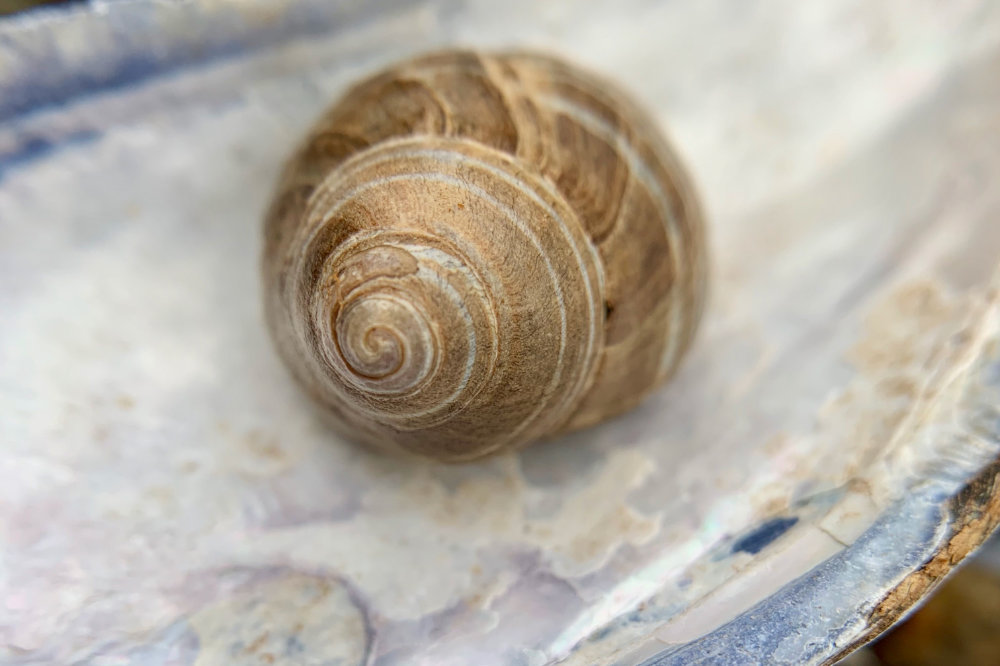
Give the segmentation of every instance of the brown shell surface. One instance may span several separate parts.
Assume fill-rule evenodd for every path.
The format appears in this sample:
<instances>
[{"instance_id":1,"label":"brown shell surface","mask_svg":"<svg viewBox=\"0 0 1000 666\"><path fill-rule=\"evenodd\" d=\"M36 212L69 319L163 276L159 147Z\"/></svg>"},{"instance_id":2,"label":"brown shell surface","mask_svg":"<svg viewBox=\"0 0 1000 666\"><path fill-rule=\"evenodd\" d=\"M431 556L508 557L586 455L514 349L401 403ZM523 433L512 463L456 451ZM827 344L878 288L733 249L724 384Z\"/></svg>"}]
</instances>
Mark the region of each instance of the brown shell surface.
<instances>
[{"instance_id":1,"label":"brown shell surface","mask_svg":"<svg viewBox=\"0 0 1000 666\"><path fill-rule=\"evenodd\" d=\"M447 51L405 62L356 85L319 120L285 169L266 220L263 266L266 316L279 351L295 375L344 433L364 442L448 460L469 460L599 422L632 408L671 375L691 343L704 304L707 267L704 222L689 177L653 121L607 83L550 57L522 53L489 55Z\"/></svg>"}]
</instances>

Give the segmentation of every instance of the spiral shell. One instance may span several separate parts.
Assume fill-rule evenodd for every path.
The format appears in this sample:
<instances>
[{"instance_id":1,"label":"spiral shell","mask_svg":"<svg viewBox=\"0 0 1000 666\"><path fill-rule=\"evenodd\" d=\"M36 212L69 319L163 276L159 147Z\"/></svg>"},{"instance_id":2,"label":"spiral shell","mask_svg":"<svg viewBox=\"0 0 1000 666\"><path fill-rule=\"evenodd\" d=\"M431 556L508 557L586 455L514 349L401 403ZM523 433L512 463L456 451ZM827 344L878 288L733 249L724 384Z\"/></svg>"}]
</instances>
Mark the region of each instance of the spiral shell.
<instances>
[{"instance_id":1,"label":"spiral shell","mask_svg":"<svg viewBox=\"0 0 1000 666\"><path fill-rule=\"evenodd\" d=\"M452 461L468 460L595 423L629 409L672 374L690 344L702 310L707 279L703 219L685 171L651 121L608 84L552 58L524 53L489 55L448 51L410 60L357 85L322 117L286 168L266 220L263 266L266 316L279 351L296 376L344 433L366 442Z\"/></svg>"}]
</instances>

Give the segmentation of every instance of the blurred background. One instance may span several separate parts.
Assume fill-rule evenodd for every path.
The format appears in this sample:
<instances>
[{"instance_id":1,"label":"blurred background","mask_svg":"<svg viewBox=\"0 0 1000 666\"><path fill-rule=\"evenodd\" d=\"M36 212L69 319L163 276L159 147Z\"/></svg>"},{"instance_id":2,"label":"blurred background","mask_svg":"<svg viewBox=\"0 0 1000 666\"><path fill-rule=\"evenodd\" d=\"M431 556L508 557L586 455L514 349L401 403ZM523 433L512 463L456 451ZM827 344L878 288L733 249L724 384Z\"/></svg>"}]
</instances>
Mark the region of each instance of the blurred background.
<instances>
[{"instance_id":1,"label":"blurred background","mask_svg":"<svg viewBox=\"0 0 1000 666\"><path fill-rule=\"evenodd\" d=\"M69 4L80 0L0 0L0 15L7 15L44 5Z\"/></svg>"}]
</instances>

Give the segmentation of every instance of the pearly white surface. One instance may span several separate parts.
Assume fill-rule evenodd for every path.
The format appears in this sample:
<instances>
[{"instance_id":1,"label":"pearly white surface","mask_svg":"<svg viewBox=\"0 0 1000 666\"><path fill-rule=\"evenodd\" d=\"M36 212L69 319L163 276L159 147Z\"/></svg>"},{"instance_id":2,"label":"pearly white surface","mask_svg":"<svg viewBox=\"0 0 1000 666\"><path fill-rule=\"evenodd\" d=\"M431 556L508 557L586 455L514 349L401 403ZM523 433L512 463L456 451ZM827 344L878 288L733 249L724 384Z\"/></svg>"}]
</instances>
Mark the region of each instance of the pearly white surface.
<instances>
[{"instance_id":1,"label":"pearly white surface","mask_svg":"<svg viewBox=\"0 0 1000 666\"><path fill-rule=\"evenodd\" d=\"M372 17L332 36L306 37L41 110L0 123L0 152L11 152L28 136L85 136L0 172L0 663L115 663L254 663L265 652L279 663L296 663L293 648L343 664L491 664L605 663L640 640L688 641L738 615L797 575L857 538L898 499L929 478L956 485L998 453L995 440L964 436L980 372L996 350L1000 179L1000 5L989 2L658 2L536 3L514 1L426 4ZM674 383L626 418L519 454L460 468L395 460L338 441L322 426L275 356L261 321L257 268L261 215L282 160L318 112L358 75L417 50L451 43L549 48L617 78L657 114L691 168L712 222L714 292L697 346ZM799 516L786 541L754 554L728 548L771 517ZM657 613L594 635L645 603ZM185 30L166 5L158 10L165 32ZM324 654L329 621L349 632ZM68 54L93 36L66 30ZM265 624L289 635L285 642L253 633ZM868 595L873 601L895 581L875 580Z\"/></svg>"}]
</instances>

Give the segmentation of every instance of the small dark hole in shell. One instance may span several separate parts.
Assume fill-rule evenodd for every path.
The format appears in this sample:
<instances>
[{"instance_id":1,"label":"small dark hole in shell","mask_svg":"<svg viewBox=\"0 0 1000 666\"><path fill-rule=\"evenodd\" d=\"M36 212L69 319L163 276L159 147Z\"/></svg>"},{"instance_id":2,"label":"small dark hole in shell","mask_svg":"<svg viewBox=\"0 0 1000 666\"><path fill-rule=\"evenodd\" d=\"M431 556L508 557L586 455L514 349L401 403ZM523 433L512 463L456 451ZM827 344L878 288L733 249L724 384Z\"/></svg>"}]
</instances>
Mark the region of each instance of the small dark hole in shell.
<instances>
[{"instance_id":1,"label":"small dark hole in shell","mask_svg":"<svg viewBox=\"0 0 1000 666\"><path fill-rule=\"evenodd\" d=\"M760 552L766 547L775 541L798 522L798 517L780 517L771 519L762 524L757 528L741 538L732 545L731 551L734 555L739 552L743 552L754 555Z\"/></svg>"}]
</instances>

